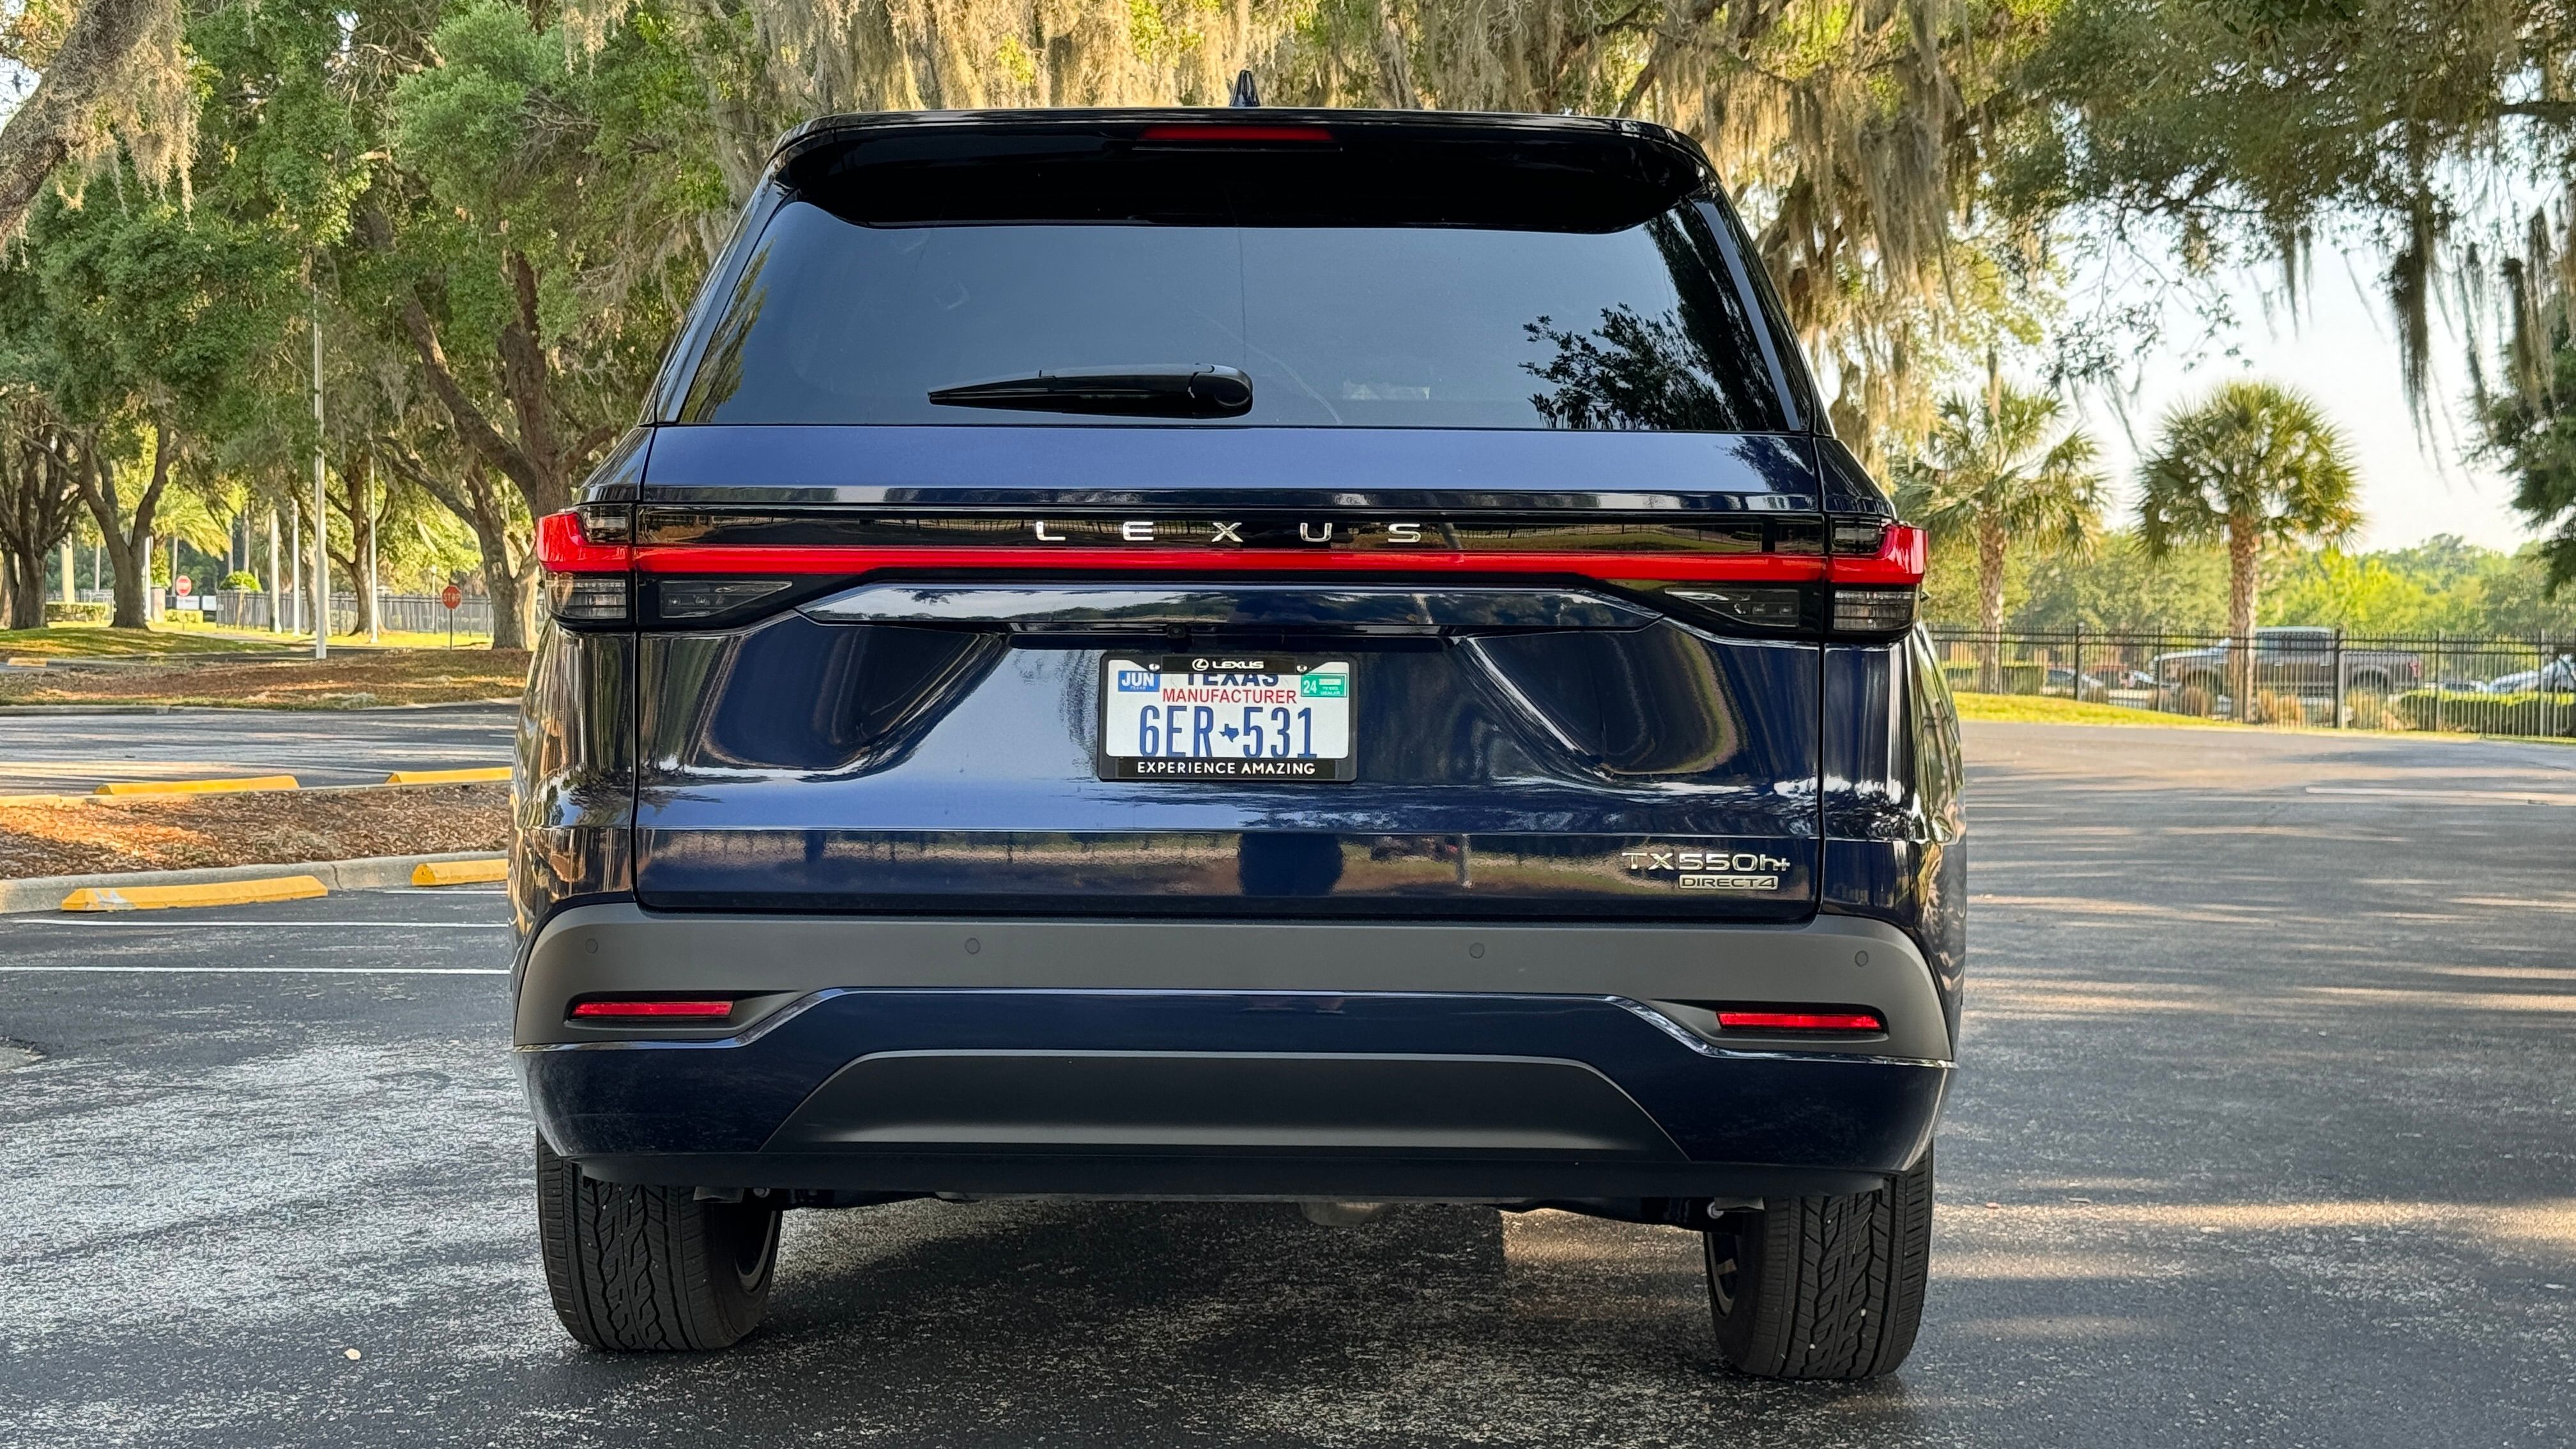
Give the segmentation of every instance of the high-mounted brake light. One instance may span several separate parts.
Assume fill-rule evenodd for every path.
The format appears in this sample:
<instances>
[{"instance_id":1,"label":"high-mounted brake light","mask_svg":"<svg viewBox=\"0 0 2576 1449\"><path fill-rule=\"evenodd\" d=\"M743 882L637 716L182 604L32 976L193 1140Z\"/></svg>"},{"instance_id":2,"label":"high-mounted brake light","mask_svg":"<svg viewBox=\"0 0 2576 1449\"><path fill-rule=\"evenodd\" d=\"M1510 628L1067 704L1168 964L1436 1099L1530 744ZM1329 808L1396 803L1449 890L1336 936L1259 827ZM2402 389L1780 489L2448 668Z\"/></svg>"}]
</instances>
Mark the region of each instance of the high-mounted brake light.
<instances>
[{"instance_id":1,"label":"high-mounted brake light","mask_svg":"<svg viewBox=\"0 0 2576 1449\"><path fill-rule=\"evenodd\" d=\"M569 1014L575 1019L677 1019L703 1021L716 1021L730 1016L734 1003L729 999L593 999L574 1003Z\"/></svg>"},{"instance_id":2,"label":"high-mounted brake light","mask_svg":"<svg viewBox=\"0 0 2576 1449\"><path fill-rule=\"evenodd\" d=\"M1875 1012L1824 1008L1797 1008L1793 1009L1721 1009L1716 1013L1720 1028L1731 1030L1841 1033L1845 1034L1880 1033L1885 1030L1884 1020Z\"/></svg>"},{"instance_id":3,"label":"high-mounted brake light","mask_svg":"<svg viewBox=\"0 0 2576 1449\"><path fill-rule=\"evenodd\" d=\"M1216 144L1312 144L1333 142L1334 136L1328 128L1318 125L1267 125L1204 123L1169 123L1147 126L1139 139L1153 143L1189 142Z\"/></svg>"}]
</instances>

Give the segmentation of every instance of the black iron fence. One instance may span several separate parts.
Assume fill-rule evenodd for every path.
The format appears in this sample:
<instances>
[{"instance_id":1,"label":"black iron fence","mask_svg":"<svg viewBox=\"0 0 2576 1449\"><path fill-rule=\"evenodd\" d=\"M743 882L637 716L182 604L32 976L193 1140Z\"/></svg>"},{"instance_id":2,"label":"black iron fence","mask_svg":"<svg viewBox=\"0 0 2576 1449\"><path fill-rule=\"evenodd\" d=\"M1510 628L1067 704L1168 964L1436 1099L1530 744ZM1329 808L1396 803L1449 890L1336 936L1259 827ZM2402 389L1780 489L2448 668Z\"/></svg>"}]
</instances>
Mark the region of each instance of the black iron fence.
<instances>
[{"instance_id":1,"label":"black iron fence","mask_svg":"<svg viewBox=\"0 0 2576 1449\"><path fill-rule=\"evenodd\" d=\"M439 595L378 594L379 629L444 635L452 621ZM225 590L209 598L211 619L229 628L264 630L272 628L271 599L266 592ZM490 598L483 595L464 595L452 619L453 626L459 634L489 635L492 625ZM346 633L355 626L356 595L344 592L333 595L333 626L335 633ZM297 605L304 602L291 596L282 599L289 631L309 629L310 624Z\"/></svg>"},{"instance_id":2,"label":"black iron fence","mask_svg":"<svg viewBox=\"0 0 2576 1449\"><path fill-rule=\"evenodd\" d=\"M2576 737L2576 639L2361 634L2322 628L2268 628L2247 636L2197 632L1989 631L1935 625L1929 632L1954 690L2058 698L2102 705L2266 725L2451 732L2538 737Z\"/></svg>"}]
</instances>

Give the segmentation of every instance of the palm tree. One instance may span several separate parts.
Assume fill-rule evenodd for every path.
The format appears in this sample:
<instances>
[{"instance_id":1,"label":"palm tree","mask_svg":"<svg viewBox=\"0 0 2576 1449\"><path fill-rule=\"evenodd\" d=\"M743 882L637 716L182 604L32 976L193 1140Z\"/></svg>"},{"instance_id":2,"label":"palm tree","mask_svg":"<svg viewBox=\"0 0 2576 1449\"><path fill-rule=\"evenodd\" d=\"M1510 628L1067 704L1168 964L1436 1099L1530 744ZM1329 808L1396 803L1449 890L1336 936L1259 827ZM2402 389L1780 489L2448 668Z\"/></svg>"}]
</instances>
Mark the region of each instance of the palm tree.
<instances>
[{"instance_id":1,"label":"palm tree","mask_svg":"<svg viewBox=\"0 0 2576 1449\"><path fill-rule=\"evenodd\" d=\"M2159 448L2143 465L2139 518L2142 542L2151 557L2164 557L2179 543L2224 538L2230 563L2229 633L2233 641L2229 687L2238 718L2249 718L2252 702L2252 637L2259 603L2261 550L2265 540L2338 541L2356 530L2362 518L2354 499L2358 483L2348 444L2317 403L2296 390L2269 381L2224 382L2196 406L2176 409L2163 420Z\"/></svg>"},{"instance_id":2,"label":"palm tree","mask_svg":"<svg viewBox=\"0 0 2576 1449\"><path fill-rule=\"evenodd\" d=\"M2105 480L2094 467L2097 445L2080 429L2059 433L2065 406L2052 395L2022 392L1997 382L1983 400L1951 395L1940 403L1937 422L1924 448L1899 466L1898 509L1930 530L1936 546L1951 540L1972 543L1976 550L1980 621L1991 642L2003 627L2005 573L2009 550L2017 543L2043 543L2078 552L2089 550L2099 534ZM1981 687L1994 689L1997 664L1990 641Z\"/></svg>"}]
</instances>

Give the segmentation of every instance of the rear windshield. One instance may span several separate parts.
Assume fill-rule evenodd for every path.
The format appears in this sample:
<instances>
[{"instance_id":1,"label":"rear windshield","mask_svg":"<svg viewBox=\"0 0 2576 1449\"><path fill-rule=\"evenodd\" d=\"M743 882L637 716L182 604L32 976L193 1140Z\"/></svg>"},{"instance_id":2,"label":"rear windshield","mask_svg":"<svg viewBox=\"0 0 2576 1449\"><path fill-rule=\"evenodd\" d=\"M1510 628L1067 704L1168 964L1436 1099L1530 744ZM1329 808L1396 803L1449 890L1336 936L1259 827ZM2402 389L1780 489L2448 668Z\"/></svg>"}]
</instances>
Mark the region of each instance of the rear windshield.
<instances>
[{"instance_id":1,"label":"rear windshield","mask_svg":"<svg viewBox=\"0 0 2576 1449\"><path fill-rule=\"evenodd\" d=\"M1777 431L1786 426L1772 372L1707 212L1689 198L1578 230L1516 225L1349 224L1060 220L889 223L797 198L773 214L729 295L685 395L681 421L754 424L978 424L1077 423L1706 431ZM934 403L933 391L1050 373L1125 369L1232 368L1249 377L1253 401L1238 417L1110 418Z\"/></svg>"}]
</instances>

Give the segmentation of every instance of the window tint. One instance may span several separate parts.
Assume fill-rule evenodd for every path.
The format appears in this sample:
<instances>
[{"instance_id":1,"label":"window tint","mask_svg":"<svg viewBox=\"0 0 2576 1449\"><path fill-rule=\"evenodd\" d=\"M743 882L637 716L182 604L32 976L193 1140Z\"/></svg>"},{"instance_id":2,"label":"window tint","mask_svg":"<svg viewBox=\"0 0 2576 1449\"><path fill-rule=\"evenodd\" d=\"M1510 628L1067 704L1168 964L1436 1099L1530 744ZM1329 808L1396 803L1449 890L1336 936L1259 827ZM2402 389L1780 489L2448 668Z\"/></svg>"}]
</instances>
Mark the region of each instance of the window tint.
<instances>
[{"instance_id":1,"label":"window tint","mask_svg":"<svg viewBox=\"0 0 2576 1449\"><path fill-rule=\"evenodd\" d=\"M1224 366L1249 374L1255 397L1236 424L1761 431L1785 426L1770 374L1704 216L1686 204L1621 229L1582 232L1463 227L1026 224L870 226L791 200L771 220L725 304L681 410L682 421L738 423L1080 423L1084 416L934 405L931 391L999 378L1140 366Z\"/></svg>"}]
</instances>

